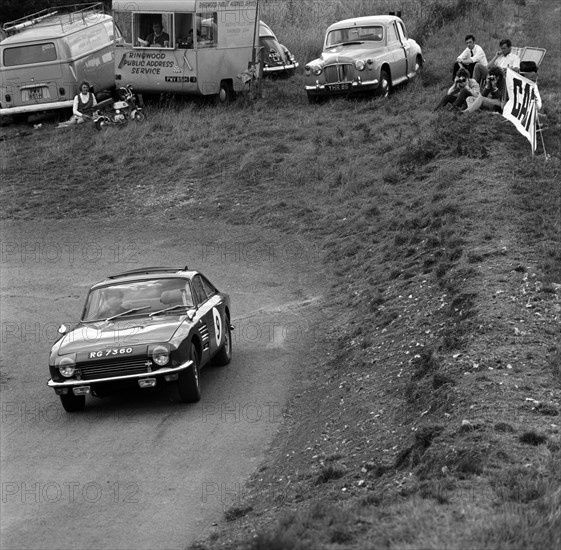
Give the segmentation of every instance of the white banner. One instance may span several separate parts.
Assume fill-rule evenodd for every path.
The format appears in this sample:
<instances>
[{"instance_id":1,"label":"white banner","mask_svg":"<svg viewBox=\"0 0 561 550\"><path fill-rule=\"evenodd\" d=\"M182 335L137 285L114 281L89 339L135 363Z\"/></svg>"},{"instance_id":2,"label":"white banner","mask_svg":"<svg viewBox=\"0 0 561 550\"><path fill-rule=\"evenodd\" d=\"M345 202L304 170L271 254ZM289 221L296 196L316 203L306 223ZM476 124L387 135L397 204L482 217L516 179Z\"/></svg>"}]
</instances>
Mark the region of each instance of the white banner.
<instances>
[{"instance_id":1,"label":"white banner","mask_svg":"<svg viewBox=\"0 0 561 550\"><path fill-rule=\"evenodd\" d=\"M506 73L506 83L508 96L508 100L503 109L503 116L514 124L519 132L523 135L530 141L533 154L536 148L536 119L537 115L536 98L539 93L537 89L536 83L520 75L509 68Z\"/></svg>"}]
</instances>

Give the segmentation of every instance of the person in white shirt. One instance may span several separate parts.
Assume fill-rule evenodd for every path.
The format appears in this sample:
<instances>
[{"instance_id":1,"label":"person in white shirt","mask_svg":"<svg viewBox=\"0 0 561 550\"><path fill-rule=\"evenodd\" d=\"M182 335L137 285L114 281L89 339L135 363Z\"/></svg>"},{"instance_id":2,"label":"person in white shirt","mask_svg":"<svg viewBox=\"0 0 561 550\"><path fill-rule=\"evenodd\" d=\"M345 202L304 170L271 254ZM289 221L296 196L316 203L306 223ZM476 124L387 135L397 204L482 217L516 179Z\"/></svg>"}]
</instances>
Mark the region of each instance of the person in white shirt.
<instances>
[{"instance_id":1,"label":"person in white shirt","mask_svg":"<svg viewBox=\"0 0 561 550\"><path fill-rule=\"evenodd\" d=\"M520 71L520 58L512 52L512 42L508 39L504 39L499 42L501 50L497 52L493 58L489 63L489 67L496 66L502 69L506 74L506 69L509 68L519 73Z\"/></svg>"},{"instance_id":2,"label":"person in white shirt","mask_svg":"<svg viewBox=\"0 0 561 550\"><path fill-rule=\"evenodd\" d=\"M463 67L469 71L471 77L478 82L480 82L486 78L488 73L488 62L484 51L481 46L477 45L473 34L468 34L465 38L466 48L458 57L453 69L453 76L456 75L458 70Z\"/></svg>"}]
</instances>

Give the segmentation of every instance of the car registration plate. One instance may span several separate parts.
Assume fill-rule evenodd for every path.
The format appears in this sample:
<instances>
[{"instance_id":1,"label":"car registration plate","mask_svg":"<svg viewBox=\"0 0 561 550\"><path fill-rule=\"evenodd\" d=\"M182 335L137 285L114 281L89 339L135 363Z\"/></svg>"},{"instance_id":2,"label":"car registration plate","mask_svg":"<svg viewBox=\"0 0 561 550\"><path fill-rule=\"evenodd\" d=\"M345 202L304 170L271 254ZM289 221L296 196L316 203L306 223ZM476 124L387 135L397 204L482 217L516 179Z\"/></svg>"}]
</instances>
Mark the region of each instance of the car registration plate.
<instances>
[{"instance_id":1,"label":"car registration plate","mask_svg":"<svg viewBox=\"0 0 561 550\"><path fill-rule=\"evenodd\" d=\"M88 353L88 359L92 360L95 359L99 359L117 357L133 354L133 347L122 347L120 348L115 348L93 351Z\"/></svg>"},{"instance_id":2,"label":"car registration plate","mask_svg":"<svg viewBox=\"0 0 561 550\"><path fill-rule=\"evenodd\" d=\"M326 88L331 91L335 91L348 90L351 88L351 83L339 83L337 84L332 84L326 85Z\"/></svg>"},{"instance_id":3,"label":"car registration plate","mask_svg":"<svg viewBox=\"0 0 561 550\"><path fill-rule=\"evenodd\" d=\"M29 88L22 91L22 101L29 101L40 100L45 99L47 94L44 93L45 87L40 87L36 88Z\"/></svg>"}]
</instances>

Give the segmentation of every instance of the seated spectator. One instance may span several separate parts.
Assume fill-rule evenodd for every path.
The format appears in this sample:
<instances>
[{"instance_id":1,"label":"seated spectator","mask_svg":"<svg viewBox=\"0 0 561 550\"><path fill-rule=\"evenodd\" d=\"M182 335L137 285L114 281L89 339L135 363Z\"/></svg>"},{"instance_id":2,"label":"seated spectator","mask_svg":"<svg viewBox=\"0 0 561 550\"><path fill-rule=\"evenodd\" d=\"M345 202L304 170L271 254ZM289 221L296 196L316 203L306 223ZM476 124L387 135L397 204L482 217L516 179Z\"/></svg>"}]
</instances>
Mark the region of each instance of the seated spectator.
<instances>
[{"instance_id":1,"label":"seated spectator","mask_svg":"<svg viewBox=\"0 0 561 550\"><path fill-rule=\"evenodd\" d=\"M138 40L140 44L145 46L166 47L170 47L170 41L169 34L163 31L162 23L157 22L153 24L153 32L148 35L145 40L139 38Z\"/></svg>"},{"instance_id":2,"label":"seated spectator","mask_svg":"<svg viewBox=\"0 0 561 550\"><path fill-rule=\"evenodd\" d=\"M466 100L469 97L477 98L480 94L480 88L478 83L475 79L471 78L467 69L461 68L457 71L453 84L449 89L447 93L437 106L435 110L442 108L449 104L463 111L467 106Z\"/></svg>"},{"instance_id":3,"label":"seated spectator","mask_svg":"<svg viewBox=\"0 0 561 550\"><path fill-rule=\"evenodd\" d=\"M512 42L508 39L504 39L499 42L501 50L496 53L489 63L489 68L495 66L501 68L505 74L508 67L518 73L520 72L520 58L512 52Z\"/></svg>"},{"instance_id":4,"label":"seated spectator","mask_svg":"<svg viewBox=\"0 0 561 550\"><path fill-rule=\"evenodd\" d=\"M481 94L474 100L467 100L468 106L465 112L472 112L479 109L484 109L496 112L501 113L506 100L506 83L503 70L496 66L492 66L490 70Z\"/></svg>"},{"instance_id":5,"label":"seated spectator","mask_svg":"<svg viewBox=\"0 0 561 550\"><path fill-rule=\"evenodd\" d=\"M469 71L470 76L474 78L478 83L487 77L488 71L488 62L484 51L479 45L475 44L475 36L469 33L465 38L466 48L458 57L453 69L453 77L462 66Z\"/></svg>"}]
</instances>

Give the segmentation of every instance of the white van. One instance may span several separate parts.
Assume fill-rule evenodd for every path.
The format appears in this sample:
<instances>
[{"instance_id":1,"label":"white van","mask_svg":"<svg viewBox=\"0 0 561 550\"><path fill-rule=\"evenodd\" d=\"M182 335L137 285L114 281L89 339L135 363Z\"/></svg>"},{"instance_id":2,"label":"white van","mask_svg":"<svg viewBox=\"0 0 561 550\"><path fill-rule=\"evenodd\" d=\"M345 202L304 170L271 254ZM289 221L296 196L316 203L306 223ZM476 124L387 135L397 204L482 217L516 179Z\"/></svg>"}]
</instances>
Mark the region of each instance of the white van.
<instances>
[{"instance_id":1,"label":"white van","mask_svg":"<svg viewBox=\"0 0 561 550\"><path fill-rule=\"evenodd\" d=\"M72 108L74 96L79 92L79 83L84 80L88 81L96 91L114 88L114 45L116 28L111 17L103 12L103 6L100 2L87 5L60 7L45 10L5 24L2 28L7 37L0 42L0 117L10 116L21 119L32 113L68 108Z\"/></svg>"},{"instance_id":2,"label":"white van","mask_svg":"<svg viewBox=\"0 0 561 550\"><path fill-rule=\"evenodd\" d=\"M134 90L141 93L165 93L202 96L213 95L221 102L227 102L235 92L247 90L242 74L255 66L258 42L258 4L256 0L134 0L114 0L112 14L123 35L123 42L116 45L115 58L115 78L117 85L131 84Z\"/></svg>"}]
</instances>

